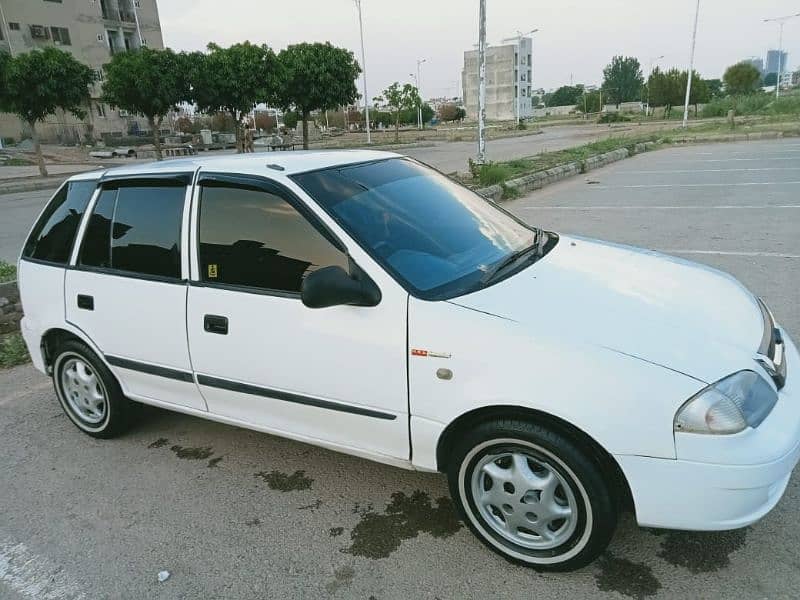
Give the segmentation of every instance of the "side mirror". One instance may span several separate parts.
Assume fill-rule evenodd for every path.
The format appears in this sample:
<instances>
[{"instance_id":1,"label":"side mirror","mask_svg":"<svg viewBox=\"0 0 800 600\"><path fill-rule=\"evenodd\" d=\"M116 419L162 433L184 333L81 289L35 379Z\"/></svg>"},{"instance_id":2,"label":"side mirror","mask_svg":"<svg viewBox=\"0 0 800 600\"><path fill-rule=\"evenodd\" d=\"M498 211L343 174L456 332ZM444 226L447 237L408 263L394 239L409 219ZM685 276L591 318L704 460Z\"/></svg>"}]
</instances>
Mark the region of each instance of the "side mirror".
<instances>
[{"instance_id":1,"label":"side mirror","mask_svg":"<svg viewBox=\"0 0 800 600\"><path fill-rule=\"evenodd\" d=\"M313 272L306 277L302 284L301 291L301 298L304 305L310 308L323 308L340 305L375 306L381 301L381 294L379 288L365 275L358 278L351 277L345 270L338 266L331 266L322 268Z\"/></svg>"}]
</instances>

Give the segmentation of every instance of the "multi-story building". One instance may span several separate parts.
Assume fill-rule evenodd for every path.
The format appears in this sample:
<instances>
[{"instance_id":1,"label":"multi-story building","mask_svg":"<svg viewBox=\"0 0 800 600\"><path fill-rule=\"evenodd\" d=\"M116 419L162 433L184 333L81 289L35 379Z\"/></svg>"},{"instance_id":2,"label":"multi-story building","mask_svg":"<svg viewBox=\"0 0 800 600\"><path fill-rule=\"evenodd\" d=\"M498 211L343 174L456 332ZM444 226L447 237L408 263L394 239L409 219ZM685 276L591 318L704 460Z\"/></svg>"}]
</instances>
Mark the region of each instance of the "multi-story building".
<instances>
[{"instance_id":1,"label":"multi-story building","mask_svg":"<svg viewBox=\"0 0 800 600\"><path fill-rule=\"evenodd\" d=\"M765 74L764 65L764 60L761 58L755 57L751 57L742 61L743 63L751 65L757 69L762 76Z\"/></svg>"},{"instance_id":2,"label":"multi-story building","mask_svg":"<svg viewBox=\"0 0 800 600\"><path fill-rule=\"evenodd\" d=\"M80 121L70 114L58 113L36 126L43 140L70 143L90 137L97 139L115 137L143 131L147 128L146 120L112 108L101 101L103 67L115 53L146 46L159 49L164 47L156 0L0 0L0 51L7 51L13 55L53 45L71 53L77 59L93 68L98 76L98 81L90 91L90 100L86 119ZM0 137L18 139L29 136L28 126L13 115L0 114Z\"/></svg>"},{"instance_id":3,"label":"multi-story building","mask_svg":"<svg viewBox=\"0 0 800 600\"><path fill-rule=\"evenodd\" d=\"M768 50L766 60L766 67L765 72L766 74L779 72L779 70L784 71L788 70L787 61L788 57L788 53L777 50Z\"/></svg>"},{"instance_id":4,"label":"multi-story building","mask_svg":"<svg viewBox=\"0 0 800 600\"><path fill-rule=\"evenodd\" d=\"M532 66L532 38L522 38L519 43L487 47L485 80L486 118L496 120L506 120L515 119L518 110L520 118L527 118L533 115L531 97L533 71ZM464 52L464 67L462 73L462 84L465 109L469 118L477 118L478 109L479 77L478 50Z\"/></svg>"}]
</instances>

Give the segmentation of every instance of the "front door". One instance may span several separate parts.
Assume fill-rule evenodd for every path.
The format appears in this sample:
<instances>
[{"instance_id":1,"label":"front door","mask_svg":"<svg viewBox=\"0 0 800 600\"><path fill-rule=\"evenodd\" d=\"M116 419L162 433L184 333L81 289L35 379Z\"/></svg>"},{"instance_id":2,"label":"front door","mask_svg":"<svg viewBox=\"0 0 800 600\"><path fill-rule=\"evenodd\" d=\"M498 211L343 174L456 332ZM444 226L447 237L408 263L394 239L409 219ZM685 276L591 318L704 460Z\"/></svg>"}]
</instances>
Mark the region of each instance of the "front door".
<instances>
[{"instance_id":1,"label":"front door","mask_svg":"<svg viewBox=\"0 0 800 600\"><path fill-rule=\"evenodd\" d=\"M192 230L198 232L192 277L187 304L187 324L192 363L209 411L237 422L374 457L405 460L409 459L406 356L406 325L407 295L399 286L382 285L382 301L375 307L340 306L323 309L306 308L299 297L303 277L317 268L334 265L352 269L344 244L327 229L307 206L284 187L261 178L201 175Z\"/></svg>"}]
</instances>

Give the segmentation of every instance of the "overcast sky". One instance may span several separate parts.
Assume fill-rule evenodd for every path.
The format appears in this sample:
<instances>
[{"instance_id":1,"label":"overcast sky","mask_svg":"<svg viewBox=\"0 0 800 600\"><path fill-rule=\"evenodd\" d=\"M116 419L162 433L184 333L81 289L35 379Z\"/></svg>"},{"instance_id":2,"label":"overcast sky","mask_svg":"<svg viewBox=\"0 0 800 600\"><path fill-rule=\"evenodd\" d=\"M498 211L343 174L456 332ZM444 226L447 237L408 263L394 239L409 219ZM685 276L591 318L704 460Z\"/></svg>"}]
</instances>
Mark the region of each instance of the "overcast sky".
<instances>
[{"instance_id":1,"label":"overcast sky","mask_svg":"<svg viewBox=\"0 0 800 600\"><path fill-rule=\"evenodd\" d=\"M534 0L487 0L487 39L493 45L521 30L540 29L534 36L534 87L554 88L568 83L601 83L603 66L616 54L637 56L646 72L651 58L665 54L660 65L687 67L695 0L552 0L546 3ZM477 42L478 0L362 0L369 96L374 97L392 81L409 81L418 59L428 59L421 72L424 96L459 95L463 53ZM351 49L360 60L357 12L353 0L158 0L165 45L180 50L203 49L209 40L225 45L244 40L270 45L276 51L294 42L325 41ZM767 49L777 47L778 24L761 22L765 19L800 12L799 0L701 0L695 67L705 77L721 77L726 66L750 56L764 57ZM789 53L789 67L800 65L800 17L785 24L784 47Z\"/></svg>"}]
</instances>

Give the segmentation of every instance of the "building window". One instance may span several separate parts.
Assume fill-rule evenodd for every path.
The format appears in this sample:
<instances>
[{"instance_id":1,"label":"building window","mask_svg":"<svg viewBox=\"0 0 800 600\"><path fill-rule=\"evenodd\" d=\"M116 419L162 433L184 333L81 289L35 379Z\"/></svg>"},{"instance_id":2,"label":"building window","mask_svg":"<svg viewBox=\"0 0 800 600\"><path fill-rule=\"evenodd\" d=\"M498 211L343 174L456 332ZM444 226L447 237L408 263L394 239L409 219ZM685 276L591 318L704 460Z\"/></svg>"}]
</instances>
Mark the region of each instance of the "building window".
<instances>
[{"instance_id":1,"label":"building window","mask_svg":"<svg viewBox=\"0 0 800 600\"><path fill-rule=\"evenodd\" d=\"M17 22L9 22L8 25L10 30L15 31L19 31L20 29L20 24Z\"/></svg>"},{"instance_id":2,"label":"building window","mask_svg":"<svg viewBox=\"0 0 800 600\"><path fill-rule=\"evenodd\" d=\"M43 0L46 2L58 3L62 3L62 0Z\"/></svg>"},{"instance_id":3,"label":"building window","mask_svg":"<svg viewBox=\"0 0 800 600\"><path fill-rule=\"evenodd\" d=\"M67 28L57 27L51 27L50 30L52 39L56 45L64 45L68 46L71 45L71 41L69 31Z\"/></svg>"},{"instance_id":4,"label":"building window","mask_svg":"<svg viewBox=\"0 0 800 600\"><path fill-rule=\"evenodd\" d=\"M102 103L99 103L95 104L96 111L99 118L106 118L106 112L105 107Z\"/></svg>"},{"instance_id":5,"label":"building window","mask_svg":"<svg viewBox=\"0 0 800 600\"><path fill-rule=\"evenodd\" d=\"M49 39L49 35L48 30L45 26L39 25L29 25L30 34L33 39Z\"/></svg>"}]
</instances>

